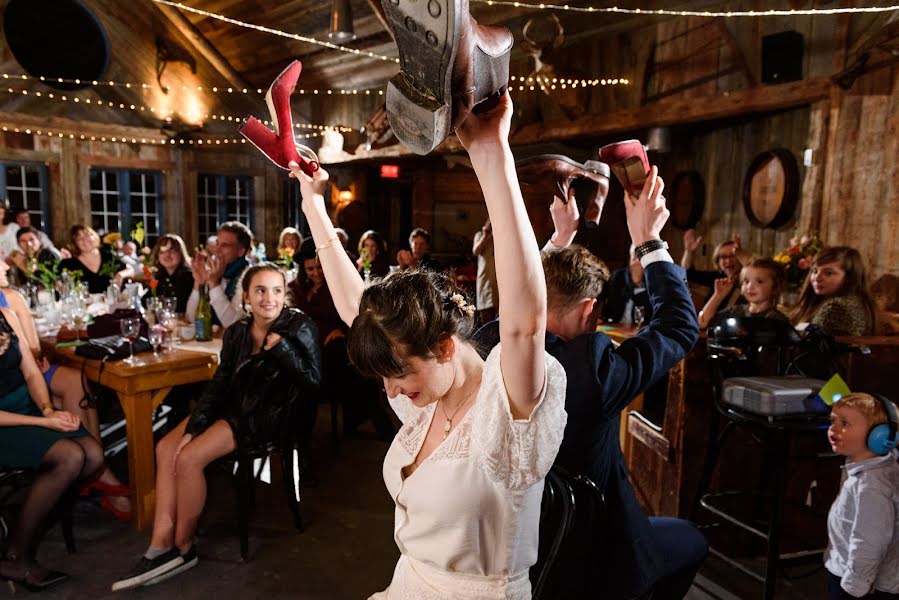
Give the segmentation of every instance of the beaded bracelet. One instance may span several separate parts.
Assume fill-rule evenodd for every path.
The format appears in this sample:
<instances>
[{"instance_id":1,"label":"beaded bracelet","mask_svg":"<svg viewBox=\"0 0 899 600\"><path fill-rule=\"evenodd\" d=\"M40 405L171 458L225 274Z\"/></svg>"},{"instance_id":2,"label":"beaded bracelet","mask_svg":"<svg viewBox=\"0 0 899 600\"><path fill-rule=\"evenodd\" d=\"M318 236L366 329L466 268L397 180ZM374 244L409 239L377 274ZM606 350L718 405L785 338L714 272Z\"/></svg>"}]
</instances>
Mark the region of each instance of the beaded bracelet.
<instances>
[{"instance_id":1,"label":"beaded bracelet","mask_svg":"<svg viewBox=\"0 0 899 600\"><path fill-rule=\"evenodd\" d=\"M657 239L653 239L642 243L635 247L635 253L638 259L653 251L663 249L667 250L669 246L665 241Z\"/></svg>"}]
</instances>

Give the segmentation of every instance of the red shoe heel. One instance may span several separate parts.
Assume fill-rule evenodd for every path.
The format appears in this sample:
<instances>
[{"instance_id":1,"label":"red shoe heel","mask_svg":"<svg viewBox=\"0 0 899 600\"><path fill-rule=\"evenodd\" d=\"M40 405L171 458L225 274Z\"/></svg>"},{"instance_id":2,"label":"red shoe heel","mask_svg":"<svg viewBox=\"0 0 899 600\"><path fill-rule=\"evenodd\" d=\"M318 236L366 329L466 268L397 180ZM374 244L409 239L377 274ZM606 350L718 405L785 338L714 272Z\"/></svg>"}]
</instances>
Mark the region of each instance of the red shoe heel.
<instances>
[{"instance_id":1,"label":"red shoe heel","mask_svg":"<svg viewBox=\"0 0 899 600\"><path fill-rule=\"evenodd\" d=\"M130 522L132 519L132 511L122 511L113 506L111 502L107 496L103 496L100 501L100 505L101 509L113 515L117 519L123 522Z\"/></svg>"},{"instance_id":2,"label":"red shoe heel","mask_svg":"<svg viewBox=\"0 0 899 600\"><path fill-rule=\"evenodd\" d=\"M290 107L290 95L294 90L302 68L301 61L293 61L274 81L268 90L265 97L274 129L274 132L253 116L249 116L238 131L276 165L285 170L289 170L288 162L295 161L305 173L311 177L320 167L316 154L310 149L295 142L293 131L294 127Z\"/></svg>"}]
</instances>

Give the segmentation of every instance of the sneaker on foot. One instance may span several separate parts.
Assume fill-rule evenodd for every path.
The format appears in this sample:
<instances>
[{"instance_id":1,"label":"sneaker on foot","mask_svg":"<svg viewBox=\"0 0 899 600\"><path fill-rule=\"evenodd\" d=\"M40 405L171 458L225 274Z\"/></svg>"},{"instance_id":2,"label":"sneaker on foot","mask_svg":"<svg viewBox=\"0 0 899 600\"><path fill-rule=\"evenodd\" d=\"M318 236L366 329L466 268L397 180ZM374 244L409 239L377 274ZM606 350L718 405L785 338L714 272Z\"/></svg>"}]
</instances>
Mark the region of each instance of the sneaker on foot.
<instances>
[{"instance_id":1,"label":"sneaker on foot","mask_svg":"<svg viewBox=\"0 0 899 600\"><path fill-rule=\"evenodd\" d=\"M188 551L181 555L183 563L170 570L165 572L158 576L143 583L142 586L150 586L160 583L181 573L194 567L198 564L198 556L195 542Z\"/></svg>"},{"instance_id":2,"label":"sneaker on foot","mask_svg":"<svg viewBox=\"0 0 899 600\"><path fill-rule=\"evenodd\" d=\"M151 580L169 571L178 567L184 563L184 559L177 548L173 548L152 559L143 556L133 570L126 578L113 583L112 587L112 591L116 591L128 589L142 585Z\"/></svg>"}]
</instances>

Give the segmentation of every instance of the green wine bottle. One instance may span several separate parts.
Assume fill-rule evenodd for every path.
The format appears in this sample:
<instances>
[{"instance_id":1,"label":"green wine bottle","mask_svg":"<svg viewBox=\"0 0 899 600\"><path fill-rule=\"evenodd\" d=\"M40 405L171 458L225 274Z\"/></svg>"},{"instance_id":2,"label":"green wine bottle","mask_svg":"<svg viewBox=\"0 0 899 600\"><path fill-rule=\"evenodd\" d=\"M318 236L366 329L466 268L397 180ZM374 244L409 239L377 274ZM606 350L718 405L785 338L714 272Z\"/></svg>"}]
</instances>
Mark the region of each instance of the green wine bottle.
<instances>
[{"instance_id":1,"label":"green wine bottle","mask_svg":"<svg viewBox=\"0 0 899 600\"><path fill-rule=\"evenodd\" d=\"M200 297L195 316L196 339L199 341L209 341L212 337L212 310L209 298L207 285L205 283L200 289Z\"/></svg>"}]
</instances>

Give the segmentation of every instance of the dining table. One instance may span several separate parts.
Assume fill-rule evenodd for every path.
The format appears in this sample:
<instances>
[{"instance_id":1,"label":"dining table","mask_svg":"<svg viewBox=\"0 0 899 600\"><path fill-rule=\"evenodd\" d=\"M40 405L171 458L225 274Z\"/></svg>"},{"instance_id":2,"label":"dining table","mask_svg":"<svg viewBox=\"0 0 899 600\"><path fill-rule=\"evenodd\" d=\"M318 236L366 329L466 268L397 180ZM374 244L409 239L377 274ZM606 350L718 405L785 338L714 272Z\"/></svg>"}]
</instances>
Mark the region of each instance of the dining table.
<instances>
[{"instance_id":1,"label":"dining table","mask_svg":"<svg viewBox=\"0 0 899 600\"><path fill-rule=\"evenodd\" d=\"M152 523L155 503L155 451L153 427L153 413L175 386L211 380L217 368L222 345L220 338L202 342L185 341L155 355L151 352L136 354L134 365L122 360L115 361L87 359L77 354L74 346L64 344L58 345L54 337L41 337L42 352L53 362L81 370L87 381L103 385L115 391L125 416L128 463L128 480L131 494L133 525L138 529L143 529Z\"/></svg>"}]
</instances>

